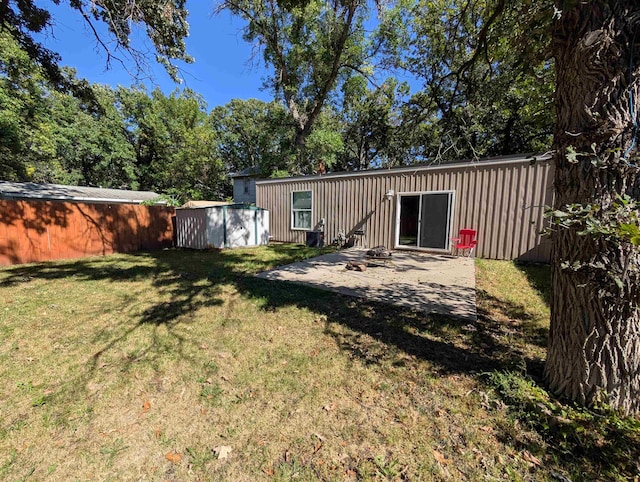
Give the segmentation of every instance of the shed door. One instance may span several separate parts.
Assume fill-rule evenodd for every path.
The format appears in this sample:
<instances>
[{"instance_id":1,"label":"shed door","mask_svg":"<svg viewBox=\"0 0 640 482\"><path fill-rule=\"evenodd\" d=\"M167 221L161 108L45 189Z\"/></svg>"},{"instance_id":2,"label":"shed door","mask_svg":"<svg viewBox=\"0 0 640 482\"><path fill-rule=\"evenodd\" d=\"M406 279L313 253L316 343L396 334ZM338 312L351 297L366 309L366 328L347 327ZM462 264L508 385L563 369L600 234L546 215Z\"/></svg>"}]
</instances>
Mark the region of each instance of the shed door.
<instances>
[{"instance_id":1,"label":"shed door","mask_svg":"<svg viewBox=\"0 0 640 482\"><path fill-rule=\"evenodd\" d=\"M398 244L400 246L423 248L428 249L445 250L449 249L449 235L451 222L452 192L431 192L426 193L399 195Z\"/></svg>"}]
</instances>

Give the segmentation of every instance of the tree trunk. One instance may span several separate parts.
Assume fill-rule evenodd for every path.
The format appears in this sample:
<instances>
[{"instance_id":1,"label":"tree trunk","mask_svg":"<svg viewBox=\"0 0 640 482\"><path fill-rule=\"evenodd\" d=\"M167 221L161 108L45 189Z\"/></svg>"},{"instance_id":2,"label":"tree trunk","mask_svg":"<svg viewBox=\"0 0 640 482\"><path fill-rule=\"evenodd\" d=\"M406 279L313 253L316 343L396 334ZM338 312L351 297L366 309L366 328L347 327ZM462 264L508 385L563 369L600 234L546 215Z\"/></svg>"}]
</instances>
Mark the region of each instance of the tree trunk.
<instances>
[{"instance_id":1,"label":"tree trunk","mask_svg":"<svg viewBox=\"0 0 640 482\"><path fill-rule=\"evenodd\" d=\"M636 201L640 199L640 172L637 146L632 139L637 135L636 114L640 108L640 6L635 0L558 1L566 5L554 25L553 44L557 75L556 102L557 121L554 136L555 160L555 210L566 211L567 204L599 205L603 213L612 206L618 195L628 195ZM553 230L551 327L545 374L550 388L558 394L587 405L604 403L627 414L640 414L640 247L601 236L579 235L580 227ZM571 147L579 153L575 159L571 157Z\"/></svg>"}]
</instances>

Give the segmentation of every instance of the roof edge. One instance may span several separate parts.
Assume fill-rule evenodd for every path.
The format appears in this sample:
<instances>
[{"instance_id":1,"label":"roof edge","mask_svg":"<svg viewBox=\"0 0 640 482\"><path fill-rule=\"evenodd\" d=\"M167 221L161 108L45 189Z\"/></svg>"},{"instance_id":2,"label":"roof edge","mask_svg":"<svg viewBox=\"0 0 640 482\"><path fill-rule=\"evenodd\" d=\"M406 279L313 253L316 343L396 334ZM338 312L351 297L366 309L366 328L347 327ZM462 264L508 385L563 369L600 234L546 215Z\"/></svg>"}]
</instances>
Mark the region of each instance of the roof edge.
<instances>
[{"instance_id":1,"label":"roof edge","mask_svg":"<svg viewBox=\"0 0 640 482\"><path fill-rule=\"evenodd\" d=\"M134 204L167 205L167 201L159 194L151 191L139 191L108 188L103 188L45 183L0 181L0 199L11 200L59 201L110 204Z\"/></svg>"},{"instance_id":2,"label":"roof edge","mask_svg":"<svg viewBox=\"0 0 640 482\"><path fill-rule=\"evenodd\" d=\"M47 201L58 201L81 202L93 204L141 204L150 202L151 200L112 198L98 198L74 196L49 196L45 197L33 195L21 194L10 194L0 193L0 200L24 200ZM152 205L166 206L168 203L163 200L154 201Z\"/></svg>"},{"instance_id":3,"label":"roof edge","mask_svg":"<svg viewBox=\"0 0 640 482\"><path fill-rule=\"evenodd\" d=\"M421 171L433 171L449 169L460 169L468 167L480 167L504 164L516 164L520 163L545 162L551 160L552 155L549 151L542 154L528 154L505 156L494 157L477 160L467 160L445 164L429 165L403 166L402 167L373 169L360 171L346 171L317 175L297 176L281 178L256 180L257 185L276 183L304 181L315 181L330 178L341 178L370 176Z\"/></svg>"}]
</instances>

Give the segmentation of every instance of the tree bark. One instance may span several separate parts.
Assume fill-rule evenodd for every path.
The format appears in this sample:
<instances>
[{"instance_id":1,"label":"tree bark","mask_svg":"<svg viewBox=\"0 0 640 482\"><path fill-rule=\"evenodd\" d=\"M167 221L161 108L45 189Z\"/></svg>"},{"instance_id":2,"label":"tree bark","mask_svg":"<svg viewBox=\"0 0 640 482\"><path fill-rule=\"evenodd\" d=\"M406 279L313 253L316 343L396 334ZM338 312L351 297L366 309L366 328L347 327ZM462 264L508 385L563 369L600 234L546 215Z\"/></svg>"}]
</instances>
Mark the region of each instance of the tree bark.
<instances>
[{"instance_id":1,"label":"tree bark","mask_svg":"<svg viewBox=\"0 0 640 482\"><path fill-rule=\"evenodd\" d=\"M557 122L554 135L555 189L555 209L565 211L569 204L598 205L603 212L610 208L618 195L627 195L636 201L640 199L640 174L636 134L637 113L640 108L640 8L636 0L559 1L560 17L554 21L553 44L557 76L556 103ZM614 241L603 236L580 235L580 227L553 230L551 326L545 375L552 391L585 405L606 404L627 414L640 414L640 255L638 246ZM572 148L579 153L576 159L567 156Z\"/></svg>"}]
</instances>

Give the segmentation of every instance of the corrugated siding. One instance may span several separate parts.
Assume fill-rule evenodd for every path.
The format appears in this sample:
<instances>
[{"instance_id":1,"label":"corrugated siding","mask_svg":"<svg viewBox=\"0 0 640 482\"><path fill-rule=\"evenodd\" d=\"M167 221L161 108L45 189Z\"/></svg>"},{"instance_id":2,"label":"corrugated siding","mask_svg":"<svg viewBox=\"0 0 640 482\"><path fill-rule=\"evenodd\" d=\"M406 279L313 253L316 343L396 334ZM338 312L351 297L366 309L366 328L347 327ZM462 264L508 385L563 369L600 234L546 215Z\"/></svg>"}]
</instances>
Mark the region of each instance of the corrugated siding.
<instances>
[{"instance_id":1,"label":"corrugated siding","mask_svg":"<svg viewBox=\"0 0 640 482\"><path fill-rule=\"evenodd\" d=\"M205 249L208 247L207 232L207 224L206 209L178 209L176 212L176 246L180 248L199 249Z\"/></svg>"},{"instance_id":2,"label":"corrugated siding","mask_svg":"<svg viewBox=\"0 0 640 482\"><path fill-rule=\"evenodd\" d=\"M97 204L50 201L18 201L0 200L0 265L4 265L72 258L140 250L162 249L173 245L173 208L127 204Z\"/></svg>"},{"instance_id":3,"label":"corrugated siding","mask_svg":"<svg viewBox=\"0 0 640 482\"><path fill-rule=\"evenodd\" d=\"M549 241L540 235L544 225L544 208L552 204L552 164L545 160L532 164L525 160L484 165L480 163L469 166L453 166L449 169L405 171L401 172L383 171L379 173L359 176L294 179L257 184L257 205L270 211L271 234L276 241L305 243L305 232L291 229L290 192L310 189L313 193L312 225L325 218L325 238L329 243L342 228L348 235L358 229L365 229L367 246L381 245L395 247L397 194L403 192L454 191L452 230L453 237L464 227L478 230L478 244L476 256L493 259L518 259L526 261L548 261L550 257ZM384 195L391 188L396 194L392 200L386 200Z\"/></svg>"}]
</instances>

